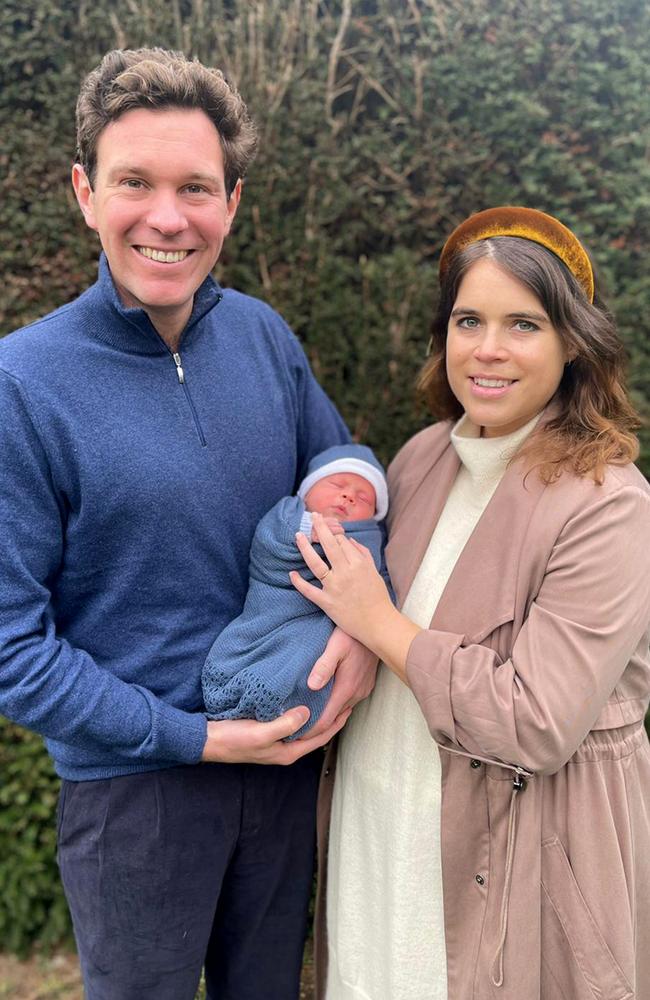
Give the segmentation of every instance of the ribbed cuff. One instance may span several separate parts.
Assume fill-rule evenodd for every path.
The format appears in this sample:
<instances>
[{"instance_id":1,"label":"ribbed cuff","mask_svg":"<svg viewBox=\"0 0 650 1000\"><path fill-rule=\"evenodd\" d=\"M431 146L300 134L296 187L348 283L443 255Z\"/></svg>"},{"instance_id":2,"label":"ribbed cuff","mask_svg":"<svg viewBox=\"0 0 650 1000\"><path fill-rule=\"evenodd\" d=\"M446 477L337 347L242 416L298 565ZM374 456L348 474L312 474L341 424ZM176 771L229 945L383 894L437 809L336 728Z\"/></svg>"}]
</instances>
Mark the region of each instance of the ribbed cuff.
<instances>
[{"instance_id":1,"label":"ribbed cuff","mask_svg":"<svg viewBox=\"0 0 650 1000\"><path fill-rule=\"evenodd\" d=\"M189 713L170 706L158 700L153 711L150 753L146 756L186 764L191 764L200 762L207 738L207 717L201 713Z\"/></svg>"},{"instance_id":2,"label":"ribbed cuff","mask_svg":"<svg viewBox=\"0 0 650 1000\"><path fill-rule=\"evenodd\" d=\"M302 514L298 530L305 534L308 539L311 540L311 535L313 524L313 520L312 513L306 510Z\"/></svg>"}]
</instances>

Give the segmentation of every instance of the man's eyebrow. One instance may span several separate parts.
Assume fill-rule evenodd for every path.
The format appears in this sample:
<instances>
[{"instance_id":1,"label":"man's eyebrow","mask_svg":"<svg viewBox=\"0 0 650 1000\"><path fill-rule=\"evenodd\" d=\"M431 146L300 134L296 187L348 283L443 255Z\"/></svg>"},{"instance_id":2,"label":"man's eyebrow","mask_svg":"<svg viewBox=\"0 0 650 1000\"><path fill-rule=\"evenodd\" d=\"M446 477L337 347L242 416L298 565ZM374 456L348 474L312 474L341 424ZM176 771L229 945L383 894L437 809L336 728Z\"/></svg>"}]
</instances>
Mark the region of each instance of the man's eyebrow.
<instances>
[{"instance_id":1,"label":"man's eyebrow","mask_svg":"<svg viewBox=\"0 0 650 1000\"><path fill-rule=\"evenodd\" d=\"M199 172L195 172L187 175L186 181L192 182L193 181L201 181L206 183L210 183L214 185L222 185L222 179L216 174Z\"/></svg>"},{"instance_id":2,"label":"man's eyebrow","mask_svg":"<svg viewBox=\"0 0 650 1000\"><path fill-rule=\"evenodd\" d=\"M140 165L133 164L126 162L117 162L112 165L109 171L110 176L123 173L127 174L142 175L146 173L146 170Z\"/></svg>"},{"instance_id":3,"label":"man's eyebrow","mask_svg":"<svg viewBox=\"0 0 650 1000\"><path fill-rule=\"evenodd\" d=\"M122 174L138 177L147 177L150 172L145 166L130 162L115 163L109 170L109 176L111 177ZM208 173L195 171L183 176L183 183L203 182L211 184L215 186L223 186L223 182L217 174Z\"/></svg>"}]
</instances>

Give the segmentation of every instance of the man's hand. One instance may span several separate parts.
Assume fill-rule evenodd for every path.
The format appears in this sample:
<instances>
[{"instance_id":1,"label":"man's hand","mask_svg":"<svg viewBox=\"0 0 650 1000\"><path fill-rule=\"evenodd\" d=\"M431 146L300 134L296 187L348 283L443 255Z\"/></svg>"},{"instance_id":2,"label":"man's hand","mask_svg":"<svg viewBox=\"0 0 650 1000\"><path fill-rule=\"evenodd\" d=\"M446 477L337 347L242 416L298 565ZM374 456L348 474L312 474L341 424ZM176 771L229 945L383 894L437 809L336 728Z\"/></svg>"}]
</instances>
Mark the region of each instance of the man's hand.
<instances>
[{"instance_id":1,"label":"man's hand","mask_svg":"<svg viewBox=\"0 0 650 1000\"><path fill-rule=\"evenodd\" d=\"M319 690L334 676L334 683L329 701L321 717L303 740L322 736L335 724L340 729L344 723L338 724L343 717L346 722L353 706L368 696L374 688L378 660L377 656L356 640L349 636L339 628L335 628L324 652L314 665L308 679L308 686L314 690ZM295 742L302 743L303 739L299 739ZM328 736L324 743L332 737Z\"/></svg>"},{"instance_id":2,"label":"man's hand","mask_svg":"<svg viewBox=\"0 0 650 1000\"><path fill-rule=\"evenodd\" d=\"M270 723L244 719L236 720L208 721L208 734L202 757L205 762L276 764L284 765L293 763L301 757L328 742L346 722L352 708L340 711L335 720L324 727L319 723L318 734L308 733L305 738L287 743L282 740L298 730L307 722L310 713L305 705L289 710Z\"/></svg>"}]
</instances>

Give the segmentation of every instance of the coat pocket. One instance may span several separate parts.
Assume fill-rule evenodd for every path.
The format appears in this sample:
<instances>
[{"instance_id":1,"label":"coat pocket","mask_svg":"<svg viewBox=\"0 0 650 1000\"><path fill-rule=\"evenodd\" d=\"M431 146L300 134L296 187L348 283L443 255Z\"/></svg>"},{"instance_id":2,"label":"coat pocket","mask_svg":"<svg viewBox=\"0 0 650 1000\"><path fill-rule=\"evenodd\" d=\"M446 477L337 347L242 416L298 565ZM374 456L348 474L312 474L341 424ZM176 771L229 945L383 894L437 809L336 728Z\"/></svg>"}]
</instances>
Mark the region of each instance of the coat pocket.
<instances>
[{"instance_id":1,"label":"coat pocket","mask_svg":"<svg viewBox=\"0 0 650 1000\"><path fill-rule=\"evenodd\" d=\"M634 993L596 924L576 880L559 837L552 837L542 843L542 962L542 1000L561 997L567 1000L634 1000Z\"/></svg>"}]
</instances>

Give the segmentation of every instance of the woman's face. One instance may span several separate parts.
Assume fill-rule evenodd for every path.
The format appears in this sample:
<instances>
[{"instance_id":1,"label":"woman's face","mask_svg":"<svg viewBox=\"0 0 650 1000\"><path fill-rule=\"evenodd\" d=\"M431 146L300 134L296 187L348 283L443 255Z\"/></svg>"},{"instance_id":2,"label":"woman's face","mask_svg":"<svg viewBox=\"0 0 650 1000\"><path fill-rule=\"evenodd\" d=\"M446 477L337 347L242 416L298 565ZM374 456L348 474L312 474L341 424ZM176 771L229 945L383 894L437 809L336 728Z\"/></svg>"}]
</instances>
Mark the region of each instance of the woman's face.
<instances>
[{"instance_id":1,"label":"woman's face","mask_svg":"<svg viewBox=\"0 0 650 1000\"><path fill-rule=\"evenodd\" d=\"M565 346L558 332L551 323L540 301L523 283L489 259L482 259L471 265L461 281L448 325L446 348L447 375L450 387L471 421L481 428L484 437L495 437L511 433L523 426L542 410L557 390L567 358Z\"/></svg>"}]
</instances>

